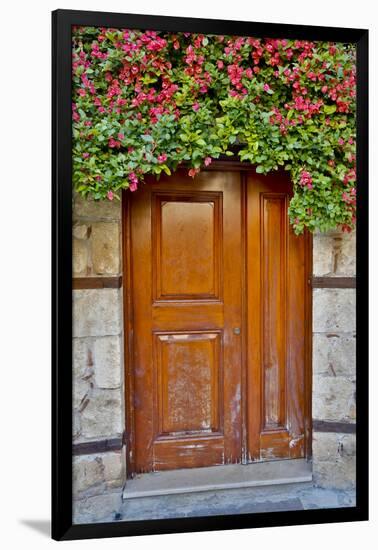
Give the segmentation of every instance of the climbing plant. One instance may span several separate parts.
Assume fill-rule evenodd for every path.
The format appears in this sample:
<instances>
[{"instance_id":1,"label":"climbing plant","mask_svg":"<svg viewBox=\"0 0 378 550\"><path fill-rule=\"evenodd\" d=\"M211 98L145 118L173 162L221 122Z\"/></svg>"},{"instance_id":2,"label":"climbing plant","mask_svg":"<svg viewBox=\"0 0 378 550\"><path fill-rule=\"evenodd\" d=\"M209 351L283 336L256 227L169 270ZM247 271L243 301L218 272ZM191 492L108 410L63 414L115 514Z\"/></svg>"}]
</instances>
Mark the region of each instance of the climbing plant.
<instances>
[{"instance_id":1,"label":"climbing plant","mask_svg":"<svg viewBox=\"0 0 378 550\"><path fill-rule=\"evenodd\" d=\"M355 223L356 186L355 155L355 49L349 44L279 39L161 32L106 28L76 27L73 31L73 182L77 192L99 199L113 200L119 198L121 189L136 190L142 185L146 174L170 174L184 163L193 179L199 171L221 155L232 155L236 144L240 159L255 164L257 173L263 174L281 168L289 171L293 184L293 195L289 208L290 221L299 235L306 227L311 231L338 227L350 231Z\"/></svg>"}]
</instances>

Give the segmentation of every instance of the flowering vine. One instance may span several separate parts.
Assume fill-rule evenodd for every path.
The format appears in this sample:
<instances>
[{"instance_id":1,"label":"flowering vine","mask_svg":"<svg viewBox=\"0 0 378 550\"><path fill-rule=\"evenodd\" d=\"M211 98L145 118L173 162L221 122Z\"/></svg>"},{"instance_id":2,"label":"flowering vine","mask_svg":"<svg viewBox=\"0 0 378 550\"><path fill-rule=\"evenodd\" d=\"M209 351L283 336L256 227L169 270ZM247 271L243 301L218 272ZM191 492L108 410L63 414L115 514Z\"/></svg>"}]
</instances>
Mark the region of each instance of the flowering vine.
<instances>
[{"instance_id":1,"label":"flowering vine","mask_svg":"<svg viewBox=\"0 0 378 550\"><path fill-rule=\"evenodd\" d=\"M115 200L121 189L137 190L147 174L170 174L185 162L191 177L221 155L233 155L233 146L238 145L239 159L255 164L257 173L267 173L282 167L290 172L294 193L289 206L290 220L297 234L307 228L325 230L336 227L351 230L355 223L356 192L355 115L355 50L350 44L278 39L160 32L104 28L78 27L73 30L73 182L77 192L99 199Z\"/></svg>"}]
</instances>

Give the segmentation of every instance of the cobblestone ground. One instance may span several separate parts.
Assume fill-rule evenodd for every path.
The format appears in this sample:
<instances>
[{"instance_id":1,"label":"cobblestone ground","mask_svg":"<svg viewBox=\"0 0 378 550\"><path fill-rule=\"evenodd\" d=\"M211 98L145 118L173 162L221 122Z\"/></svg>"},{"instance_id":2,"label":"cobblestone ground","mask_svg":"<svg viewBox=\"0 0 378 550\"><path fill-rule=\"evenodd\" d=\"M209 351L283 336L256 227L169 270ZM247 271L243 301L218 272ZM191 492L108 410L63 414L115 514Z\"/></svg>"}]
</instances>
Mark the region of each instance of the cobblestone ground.
<instances>
[{"instance_id":1,"label":"cobblestone ground","mask_svg":"<svg viewBox=\"0 0 378 550\"><path fill-rule=\"evenodd\" d=\"M215 491L192 494L159 496L125 500L121 503L119 512L114 514L108 521L124 521L204 516L267 512L324 508L350 507L355 506L355 490L346 491L316 488L309 484L305 483L294 486L282 485L273 487L255 488Z\"/></svg>"}]
</instances>

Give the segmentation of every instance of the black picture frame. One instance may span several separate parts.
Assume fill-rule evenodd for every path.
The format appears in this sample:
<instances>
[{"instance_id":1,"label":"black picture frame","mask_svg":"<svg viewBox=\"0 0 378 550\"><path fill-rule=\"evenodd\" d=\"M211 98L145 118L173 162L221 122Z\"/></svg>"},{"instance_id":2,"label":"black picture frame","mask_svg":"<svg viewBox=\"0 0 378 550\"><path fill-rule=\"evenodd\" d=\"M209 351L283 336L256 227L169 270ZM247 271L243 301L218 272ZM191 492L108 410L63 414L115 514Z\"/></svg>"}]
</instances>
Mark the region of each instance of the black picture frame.
<instances>
[{"instance_id":1,"label":"black picture frame","mask_svg":"<svg viewBox=\"0 0 378 550\"><path fill-rule=\"evenodd\" d=\"M360 521L368 520L368 30L358 29L248 22L67 10L57 10L52 13L52 96L53 100L52 127L52 255L53 259L52 276L52 537L56 540L64 540L169 533L219 530L261 527ZM357 429L356 507L219 516L72 525L72 376L70 366L72 362L72 312L71 307L72 285L72 252L71 233L72 229L71 138L71 25L79 25L149 29L169 31L303 39L355 43L357 47L357 177L359 190L357 204L357 387L356 391Z\"/></svg>"}]
</instances>

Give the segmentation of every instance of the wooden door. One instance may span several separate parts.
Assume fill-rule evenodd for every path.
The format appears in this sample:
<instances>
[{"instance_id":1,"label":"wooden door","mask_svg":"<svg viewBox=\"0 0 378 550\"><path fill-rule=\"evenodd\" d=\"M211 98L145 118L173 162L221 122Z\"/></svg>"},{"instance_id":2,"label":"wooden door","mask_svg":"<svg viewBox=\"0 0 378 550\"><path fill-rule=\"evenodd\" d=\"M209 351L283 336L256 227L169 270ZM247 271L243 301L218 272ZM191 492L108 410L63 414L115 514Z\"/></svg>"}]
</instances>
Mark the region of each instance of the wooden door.
<instances>
[{"instance_id":1,"label":"wooden door","mask_svg":"<svg viewBox=\"0 0 378 550\"><path fill-rule=\"evenodd\" d=\"M219 169L199 173L194 180L182 172L146 184L125 201L125 314L127 365L126 371L128 458L128 473L279 459L299 458L309 455L310 425L310 354L311 312L309 287L311 242L307 236L296 237L289 224L287 209L291 194L291 184L287 174L257 175L254 170Z\"/></svg>"},{"instance_id":2,"label":"wooden door","mask_svg":"<svg viewBox=\"0 0 378 550\"><path fill-rule=\"evenodd\" d=\"M241 256L241 187L238 172L202 172L195 180L181 173L145 185L132 196L130 213L131 219L131 245L133 297L133 342L135 454L134 471L139 472L214 465L240 461L241 452L241 419L240 398L241 376L241 337L238 331L242 321L241 296L242 265Z\"/></svg>"},{"instance_id":3,"label":"wooden door","mask_svg":"<svg viewBox=\"0 0 378 550\"><path fill-rule=\"evenodd\" d=\"M248 460L256 460L304 457L309 450L307 444L310 434L309 352L309 342L311 331L311 313L309 289L311 240L308 235L296 236L289 224L287 211L291 194L291 184L287 175L274 173L264 177L252 172L247 174L247 224L247 330L248 334L247 355L248 359L247 424Z\"/></svg>"}]
</instances>

